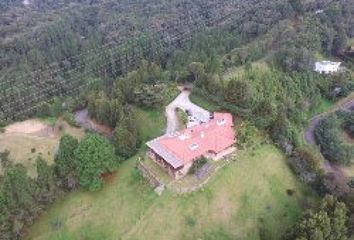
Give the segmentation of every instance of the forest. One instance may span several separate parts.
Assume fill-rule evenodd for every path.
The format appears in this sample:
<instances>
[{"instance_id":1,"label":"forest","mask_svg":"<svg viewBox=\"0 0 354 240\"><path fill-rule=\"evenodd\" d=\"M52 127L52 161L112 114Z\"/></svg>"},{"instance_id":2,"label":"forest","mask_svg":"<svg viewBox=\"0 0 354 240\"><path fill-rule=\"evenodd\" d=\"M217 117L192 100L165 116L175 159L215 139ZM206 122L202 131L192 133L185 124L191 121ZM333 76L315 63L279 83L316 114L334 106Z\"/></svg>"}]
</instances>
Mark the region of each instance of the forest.
<instances>
[{"instance_id":1,"label":"forest","mask_svg":"<svg viewBox=\"0 0 354 240\"><path fill-rule=\"evenodd\" d=\"M12 164L7 152L1 153L0 158L4 173L0 178L0 232L4 239L20 239L36 218L58 199L79 188L95 192L103 187L102 173L111 172L127 159L135 155L144 144L134 109L161 109L173 96L171 84L193 83L195 93L246 122L245 129L240 129L240 144L250 142L255 138L253 128L263 133L287 155L289 165L299 178L311 187L322 200L320 205L307 212L283 239L345 239L354 232L354 215L353 194L341 192L329 182L321 167L322 158L302 142L301 132L308 120L321 106L324 101L333 102L349 95L354 89L354 58L350 43L354 37L354 5L346 1L255 0L243 1L208 0L188 1L183 0L125 1L66 0L48 1L30 0L25 6L22 1L1 1L0 7L0 128L12 122L33 117L58 117L66 114L70 119L76 110L86 108L93 119L113 129L113 136L108 140L96 134L89 134L80 142L69 135L61 139L54 165L49 165L39 157L36 162L38 175L36 179L29 178L24 167ZM353 147L341 144L339 129L344 128L351 135L353 131L353 116L346 113L338 112L321 122L315 133L323 156L330 161L349 164L354 157ZM312 72L314 62L324 58L338 59L343 62L347 70L337 75L322 75ZM224 78L229 69L243 69L230 78Z\"/></svg>"}]
</instances>

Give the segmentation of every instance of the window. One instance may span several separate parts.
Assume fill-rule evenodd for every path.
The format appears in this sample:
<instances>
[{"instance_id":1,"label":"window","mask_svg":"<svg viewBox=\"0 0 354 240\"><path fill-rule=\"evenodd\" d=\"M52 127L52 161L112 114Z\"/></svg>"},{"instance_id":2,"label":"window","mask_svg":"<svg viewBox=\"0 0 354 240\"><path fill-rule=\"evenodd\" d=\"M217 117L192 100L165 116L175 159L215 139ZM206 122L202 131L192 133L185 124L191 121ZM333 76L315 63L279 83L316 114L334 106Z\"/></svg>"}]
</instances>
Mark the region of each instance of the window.
<instances>
[{"instance_id":1,"label":"window","mask_svg":"<svg viewBox=\"0 0 354 240\"><path fill-rule=\"evenodd\" d=\"M191 144L189 147L191 151L192 149L192 151L197 149L199 145L196 143Z\"/></svg>"},{"instance_id":2,"label":"window","mask_svg":"<svg viewBox=\"0 0 354 240\"><path fill-rule=\"evenodd\" d=\"M217 123L218 126L224 125L226 123L225 119L220 119L222 120L218 120Z\"/></svg>"}]
</instances>

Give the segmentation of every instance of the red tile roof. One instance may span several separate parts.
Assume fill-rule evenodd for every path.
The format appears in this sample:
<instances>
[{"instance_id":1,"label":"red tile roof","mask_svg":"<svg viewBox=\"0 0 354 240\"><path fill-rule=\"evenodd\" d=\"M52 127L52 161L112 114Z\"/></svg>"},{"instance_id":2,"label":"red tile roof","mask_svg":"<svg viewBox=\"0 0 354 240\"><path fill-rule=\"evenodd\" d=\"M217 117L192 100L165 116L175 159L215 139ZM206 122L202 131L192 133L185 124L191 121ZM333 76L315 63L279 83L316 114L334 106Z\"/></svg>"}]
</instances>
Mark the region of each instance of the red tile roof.
<instances>
[{"instance_id":1,"label":"red tile roof","mask_svg":"<svg viewBox=\"0 0 354 240\"><path fill-rule=\"evenodd\" d=\"M204 123L178 132L173 136L168 136L166 135L151 141L147 143L148 146L168 162L175 168L180 167L196 159L209 152L218 153L231 146L235 143L235 133L233 127L233 119L231 114L227 113L215 113L214 118L207 123Z\"/></svg>"}]
</instances>

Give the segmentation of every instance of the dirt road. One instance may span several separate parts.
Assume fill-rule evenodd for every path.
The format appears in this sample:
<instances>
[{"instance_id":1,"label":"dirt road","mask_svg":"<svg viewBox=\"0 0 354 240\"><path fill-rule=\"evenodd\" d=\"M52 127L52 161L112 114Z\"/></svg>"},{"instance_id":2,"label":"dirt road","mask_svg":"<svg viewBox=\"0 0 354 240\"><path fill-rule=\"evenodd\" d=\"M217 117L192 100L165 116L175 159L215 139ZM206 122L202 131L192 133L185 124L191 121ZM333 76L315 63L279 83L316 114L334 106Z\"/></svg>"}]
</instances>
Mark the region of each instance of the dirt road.
<instances>
[{"instance_id":1,"label":"dirt road","mask_svg":"<svg viewBox=\"0 0 354 240\"><path fill-rule=\"evenodd\" d=\"M304 134L305 140L311 145L317 146L316 140L315 137L315 130L316 128L323 118L329 114L341 109L347 111L354 111L354 103L353 94L350 95L350 96L342 100L338 103L337 102L337 106L328 111L323 113L316 116L311 119L309 125ZM331 174L338 179L346 179L347 177L343 170L342 171L341 167L326 160L325 160L323 164L323 168L327 174Z\"/></svg>"},{"instance_id":2,"label":"dirt road","mask_svg":"<svg viewBox=\"0 0 354 240\"><path fill-rule=\"evenodd\" d=\"M312 145L316 145L315 135L314 133L316 128L322 119L327 115L341 109L347 111L354 111L354 101L353 99L349 99L348 101L342 103L329 111L326 112L318 115L314 117L311 119L308 127L304 134L305 139L308 143Z\"/></svg>"}]
</instances>

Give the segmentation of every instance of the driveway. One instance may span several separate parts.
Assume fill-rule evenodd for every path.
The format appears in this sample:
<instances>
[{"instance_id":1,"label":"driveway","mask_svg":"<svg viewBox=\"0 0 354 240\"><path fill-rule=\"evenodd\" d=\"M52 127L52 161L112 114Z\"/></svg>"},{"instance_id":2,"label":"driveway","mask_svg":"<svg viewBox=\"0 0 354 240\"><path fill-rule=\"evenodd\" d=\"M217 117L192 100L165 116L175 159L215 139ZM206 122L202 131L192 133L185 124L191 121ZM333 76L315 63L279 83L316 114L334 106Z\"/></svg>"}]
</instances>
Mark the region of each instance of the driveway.
<instances>
[{"instance_id":1,"label":"driveway","mask_svg":"<svg viewBox=\"0 0 354 240\"><path fill-rule=\"evenodd\" d=\"M171 102L166 108L167 125L166 134L172 135L170 134L172 134L178 130L178 118L176 112L177 109L180 109L184 111L188 111L189 113L196 121L201 122L208 122L210 118L210 113L206 110L196 105L190 101L189 96L191 92L186 90L183 90L174 101Z\"/></svg>"}]
</instances>

